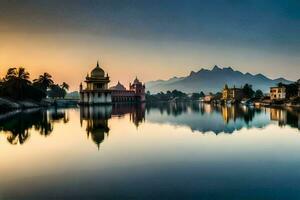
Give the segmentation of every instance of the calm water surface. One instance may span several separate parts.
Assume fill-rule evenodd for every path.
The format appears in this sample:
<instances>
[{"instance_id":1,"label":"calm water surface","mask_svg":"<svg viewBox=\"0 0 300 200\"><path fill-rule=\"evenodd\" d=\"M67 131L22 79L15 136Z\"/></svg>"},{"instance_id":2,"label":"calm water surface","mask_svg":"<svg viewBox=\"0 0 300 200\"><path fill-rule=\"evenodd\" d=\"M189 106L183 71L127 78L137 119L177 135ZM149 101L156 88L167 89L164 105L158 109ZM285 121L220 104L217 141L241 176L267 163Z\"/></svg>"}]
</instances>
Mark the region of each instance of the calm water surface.
<instances>
[{"instance_id":1,"label":"calm water surface","mask_svg":"<svg viewBox=\"0 0 300 200\"><path fill-rule=\"evenodd\" d=\"M300 199L300 113L289 109L282 109L210 106L197 103L183 104L129 105L40 110L29 110L10 117L0 119L0 199L149 199Z\"/></svg>"}]
</instances>

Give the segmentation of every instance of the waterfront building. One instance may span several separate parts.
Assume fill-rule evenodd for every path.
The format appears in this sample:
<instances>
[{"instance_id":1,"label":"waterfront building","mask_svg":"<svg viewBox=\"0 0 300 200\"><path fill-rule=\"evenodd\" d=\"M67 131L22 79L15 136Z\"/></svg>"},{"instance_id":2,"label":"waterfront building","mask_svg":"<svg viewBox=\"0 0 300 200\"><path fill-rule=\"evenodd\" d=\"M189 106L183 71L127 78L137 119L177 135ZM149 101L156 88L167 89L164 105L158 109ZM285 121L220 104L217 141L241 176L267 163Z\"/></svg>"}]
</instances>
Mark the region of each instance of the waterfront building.
<instances>
[{"instance_id":1,"label":"waterfront building","mask_svg":"<svg viewBox=\"0 0 300 200\"><path fill-rule=\"evenodd\" d=\"M203 98L204 102L209 103L214 99L214 96L212 95L205 95L204 100Z\"/></svg>"},{"instance_id":2,"label":"waterfront building","mask_svg":"<svg viewBox=\"0 0 300 200\"><path fill-rule=\"evenodd\" d=\"M273 100L281 100L286 98L286 90L285 86L277 86L275 87L271 87L270 90L270 99Z\"/></svg>"},{"instance_id":3,"label":"waterfront building","mask_svg":"<svg viewBox=\"0 0 300 200\"><path fill-rule=\"evenodd\" d=\"M99 65L98 61L96 67L91 71L90 76L88 73L84 82L86 83L86 87L84 89L82 84L80 84L80 104L90 105L97 104L109 104L119 102L145 102L145 85L136 78L135 79L132 84L129 84L129 89L127 90L120 82L115 86L109 88L108 83L110 82L110 78Z\"/></svg>"},{"instance_id":4,"label":"waterfront building","mask_svg":"<svg viewBox=\"0 0 300 200\"><path fill-rule=\"evenodd\" d=\"M238 88L232 87L234 88L228 88L228 87L226 84L222 92L222 99L225 100L242 100L244 96L243 90L242 88Z\"/></svg>"},{"instance_id":5,"label":"waterfront building","mask_svg":"<svg viewBox=\"0 0 300 200\"><path fill-rule=\"evenodd\" d=\"M112 96L112 102L144 102L145 100L145 85L137 79L137 76L131 85L131 82L129 85L129 90L128 90L119 82L118 81L117 85L110 88L109 88L111 92Z\"/></svg>"},{"instance_id":6,"label":"waterfront building","mask_svg":"<svg viewBox=\"0 0 300 200\"><path fill-rule=\"evenodd\" d=\"M300 97L300 79L296 82L298 86L298 97Z\"/></svg>"},{"instance_id":7,"label":"waterfront building","mask_svg":"<svg viewBox=\"0 0 300 200\"><path fill-rule=\"evenodd\" d=\"M90 76L88 73L84 82L86 83L86 87L84 90L82 84L80 84L80 103L85 104L104 104L104 103L108 104L112 102L111 93L111 92L108 88L108 84L110 81L108 74L105 75L104 69L100 68L98 61L97 64L95 68L91 71Z\"/></svg>"}]
</instances>

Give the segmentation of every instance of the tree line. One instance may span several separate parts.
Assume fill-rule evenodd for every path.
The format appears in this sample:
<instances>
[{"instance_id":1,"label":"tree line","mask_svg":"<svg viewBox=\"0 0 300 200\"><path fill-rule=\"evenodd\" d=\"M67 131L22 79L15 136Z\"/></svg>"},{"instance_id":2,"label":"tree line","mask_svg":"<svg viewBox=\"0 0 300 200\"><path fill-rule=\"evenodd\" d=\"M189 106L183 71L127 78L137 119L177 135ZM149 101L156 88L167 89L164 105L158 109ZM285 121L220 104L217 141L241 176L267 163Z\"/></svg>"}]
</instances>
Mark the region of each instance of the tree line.
<instances>
[{"instance_id":1,"label":"tree line","mask_svg":"<svg viewBox=\"0 0 300 200\"><path fill-rule=\"evenodd\" d=\"M179 100L198 100L206 96L206 95L210 95L214 97L214 99L221 99L222 97L222 92L218 92L214 94L210 93L206 94L202 91L198 93L194 93L190 94L190 95L178 90L174 90L172 91L167 91L166 93L162 92L155 94L150 94L149 90L146 94L146 100L149 101L168 101L176 99ZM264 94L261 90L258 90L254 91L251 84L245 84L245 85L241 87L244 97L250 99L254 98L255 99L259 99L263 98ZM227 84L225 84L225 88L229 88Z\"/></svg>"},{"instance_id":2,"label":"tree line","mask_svg":"<svg viewBox=\"0 0 300 200\"><path fill-rule=\"evenodd\" d=\"M149 101L167 101L176 99L179 100L199 100L200 98L205 96L205 95L202 91L199 93L193 93L190 95L187 94L181 91L177 90L172 90L174 91L167 91L166 93L162 92L155 94L150 94L149 90L148 92L147 90L146 96L146 100Z\"/></svg>"},{"instance_id":3,"label":"tree line","mask_svg":"<svg viewBox=\"0 0 300 200\"><path fill-rule=\"evenodd\" d=\"M3 97L10 98L16 100L22 100L29 99L39 101L46 97L55 98L64 98L69 88L68 84L64 82L61 84L57 84L52 80L52 76L48 73L43 73L37 78L32 81L30 79L30 74L25 68L21 67L18 68L12 67L7 70L6 74L0 81L0 96Z\"/></svg>"}]
</instances>

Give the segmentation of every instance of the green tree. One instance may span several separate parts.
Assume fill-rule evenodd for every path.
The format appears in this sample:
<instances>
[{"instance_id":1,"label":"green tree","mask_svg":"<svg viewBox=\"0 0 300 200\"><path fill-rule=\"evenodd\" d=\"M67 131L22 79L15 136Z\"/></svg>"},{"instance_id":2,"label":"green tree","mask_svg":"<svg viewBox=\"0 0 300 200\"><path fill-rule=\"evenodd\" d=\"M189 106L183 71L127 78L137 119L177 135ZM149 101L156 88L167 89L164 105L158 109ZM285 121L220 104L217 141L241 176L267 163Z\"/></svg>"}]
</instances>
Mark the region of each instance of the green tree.
<instances>
[{"instance_id":1,"label":"green tree","mask_svg":"<svg viewBox=\"0 0 300 200\"><path fill-rule=\"evenodd\" d=\"M201 96L200 93L192 93L191 98L193 100L199 100Z\"/></svg>"},{"instance_id":2,"label":"green tree","mask_svg":"<svg viewBox=\"0 0 300 200\"><path fill-rule=\"evenodd\" d=\"M61 88L65 90L69 90L69 85L65 82L64 81L61 85Z\"/></svg>"},{"instance_id":3,"label":"green tree","mask_svg":"<svg viewBox=\"0 0 300 200\"><path fill-rule=\"evenodd\" d=\"M260 90L256 90L254 96L256 97L254 98L261 99L263 96L263 92Z\"/></svg>"},{"instance_id":4,"label":"green tree","mask_svg":"<svg viewBox=\"0 0 300 200\"><path fill-rule=\"evenodd\" d=\"M200 97L205 97L205 94L202 90L200 93Z\"/></svg>"},{"instance_id":5,"label":"green tree","mask_svg":"<svg viewBox=\"0 0 300 200\"><path fill-rule=\"evenodd\" d=\"M34 85L41 89L42 91L46 92L49 87L53 84L54 84L54 81L52 80L52 76L48 73L45 72L45 73L39 76L39 78L33 80Z\"/></svg>"},{"instance_id":6,"label":"green tree","mask_svg":"<svg viewBox=\"0 0 300 200\"><path fill-rule=\"evenodd\" d=\"M28 89L31 84L30 80L29 79L29 73L22 67L18 68L9 68L5 76L3 84L3 90L4 90L6 95L10 96L13 98L19 99L23 99L25 96L25 90Z\"/></svg>"},{"instance_id":7,"label":"green tree","mask_svg":"<svg viewBox=\"0 0 300 200\"><path fill-rule=\"evenodd\" d=\"M285 84L280 82L280 83L277 84L279 88L280 87L285 87L286 91L286 98L295 97L298 95L298 86L297 82L289 84Z\"/></svg>"},{"instance_id":8,"label":"green tree","mask_svg":"<svg viewBox=\"0 0 300 200\"><path fill-rule=\"evenodd\" d=\"M250 98L252 98L255 92L253 91L252 87L253 86L249 84L245 84L243 88L243 92L245 96L245 97Z\"/></svg>"},{"instance_id":9,"label":"green tree","mask_svg":"<svg viewBox=\"0 0 300 200\"><path fill-rule=\"evenodd\" d=\"M66 94L66 91L57 84L54 84L50 86L50 90L48 92L48 96L52 98L64 98Z\"/></svg>"},{"instance_id":10,"label":"green tree","mask_svg":"<svg viewBox=\"0 0 300 200\"><path fill-rule=\"evenodd\" d=\"M187 96L188 95L182 92L177 90L174 90L170 93L172 93L172 97L174 98L178 97L179 98L183 98Z\"/></svg>"}]
</instances>

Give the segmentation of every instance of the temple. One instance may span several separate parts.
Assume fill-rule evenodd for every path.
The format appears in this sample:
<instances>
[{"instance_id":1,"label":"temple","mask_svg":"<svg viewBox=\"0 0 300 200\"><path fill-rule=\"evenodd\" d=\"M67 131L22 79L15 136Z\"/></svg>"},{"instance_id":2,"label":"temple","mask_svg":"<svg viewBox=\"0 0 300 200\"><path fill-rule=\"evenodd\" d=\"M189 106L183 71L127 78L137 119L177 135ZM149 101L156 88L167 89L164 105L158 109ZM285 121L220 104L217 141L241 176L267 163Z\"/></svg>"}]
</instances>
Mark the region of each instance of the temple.
<instances>
[{"instance_id":1,"label":"temple","mask_svg":"<svg viewBox=\"0 0 300 200\"><path fill-rule=\"evenodd\" d=\"M107 83L111 82L107 73L106 76L104 70L100 67L98 61L96 67L91 71L90 76L88 73L84 82L87 84L85 89L81 83L80 85L80 104L86 105L101 104L108 104L120 102L145 102L145 85L136 78L133 82L129 84L129 89L127 89L118 81L117 85L109 88Z\"/></svg>"}]
</instances>

